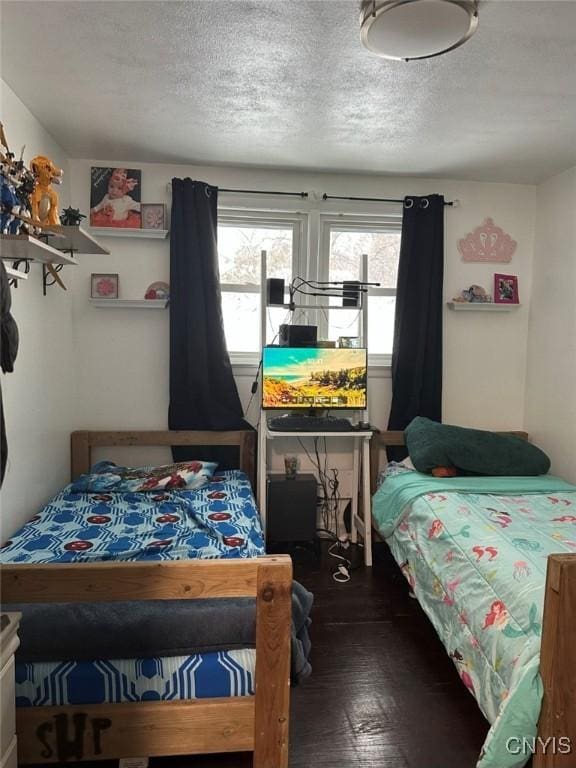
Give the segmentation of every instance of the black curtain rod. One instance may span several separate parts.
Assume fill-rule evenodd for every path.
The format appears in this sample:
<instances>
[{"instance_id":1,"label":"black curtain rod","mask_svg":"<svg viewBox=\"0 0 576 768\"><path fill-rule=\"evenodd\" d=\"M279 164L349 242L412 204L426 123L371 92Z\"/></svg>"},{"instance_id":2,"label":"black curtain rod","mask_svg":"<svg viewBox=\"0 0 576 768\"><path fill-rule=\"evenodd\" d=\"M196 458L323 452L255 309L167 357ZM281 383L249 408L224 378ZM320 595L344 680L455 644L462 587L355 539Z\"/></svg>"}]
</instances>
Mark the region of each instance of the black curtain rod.
<instances>
[{"instance_id":1,"label":"black curtain rod","mask_svg":"<svg viewBox=\"0 0 576 768\"><path fill-rule=\"evenodd\" d=\"M381 198L355 197L334 196L324 193L322 197L323 200L327 200L331 199L338 200L357 201L368 202L379 202L396 203L403 204L405 199ZM454 205L453 201L445 201L444 204L446 206L452 206Z\"/></svg>"},{"instance_id":2,"label":"black curtain rod","mask_svg":"<svg viewBox=\"0 0 576 768\"><path fill-rule=\"evenodd\" d=\"M303 198L308 198L308 192L295 192L273 191L256 190L234 189L219 188L218 192L227 193L256 194L261 195L286 196L293 196Z\"/></svg>"}]
</instances>

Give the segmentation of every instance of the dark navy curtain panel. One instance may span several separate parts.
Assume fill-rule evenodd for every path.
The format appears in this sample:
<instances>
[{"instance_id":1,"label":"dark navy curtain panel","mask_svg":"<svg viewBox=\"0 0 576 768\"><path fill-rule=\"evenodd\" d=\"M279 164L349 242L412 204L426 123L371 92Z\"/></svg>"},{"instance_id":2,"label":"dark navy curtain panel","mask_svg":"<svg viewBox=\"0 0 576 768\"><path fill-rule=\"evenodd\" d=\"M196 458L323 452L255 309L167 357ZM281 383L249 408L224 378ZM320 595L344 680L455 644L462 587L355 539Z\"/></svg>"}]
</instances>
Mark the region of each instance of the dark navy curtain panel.
<instances>
[{"instance_id":1,"label":"dark navy curtain panel","mask_svg":"<svg viewBox=\"0 0 576 768\"><path fill-rule=\"evenodd\" d=\"M439 194L425 197L405 197L404 206L397 289L392 364L392 401L388 430L403 430L415 416L425 416L440 423L442 415L442 336L444 245L444 197ZM408 455L403 449L388 451L388 457L398 460Z\"/></svg>"},{"instance_id":2,"label":"dark navy curtain panel","mask_svg":"<svg viewBox=\"0 0 576 768\"><path fill-rule=\"evenodd\" d=\"M217 245L217 209L218 189L203 182L173 178L172 183L172 200L170 254L170 381L169 428L175 430L234 430L252 428L245 421L226 346L221 305ZM234 448L195 448L174 446L172 450L175 461L199 458L218 461L221 469L238 466Z\"/></svg>"}]
</instances>

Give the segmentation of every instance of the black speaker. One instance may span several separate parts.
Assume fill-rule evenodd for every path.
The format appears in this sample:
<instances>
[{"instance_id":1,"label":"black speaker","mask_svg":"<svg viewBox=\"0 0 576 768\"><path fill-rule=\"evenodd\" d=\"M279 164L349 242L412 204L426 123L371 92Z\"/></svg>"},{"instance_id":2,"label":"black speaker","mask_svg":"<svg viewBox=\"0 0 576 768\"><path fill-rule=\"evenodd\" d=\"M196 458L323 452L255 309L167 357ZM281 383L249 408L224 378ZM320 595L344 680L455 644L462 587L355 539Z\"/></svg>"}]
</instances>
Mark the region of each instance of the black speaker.
<instances>
[{"instance_id":1,"label":"black speaker","mask_svg":"<svg viewBox=\"0 0 576 768\"><path fill-rule=\"evenodd\" d=\"M281 324L279 331L279 346L300 347L315 347L317 342L317 327L309 325L295 325Z\"/></svg>"},{"instance_id":2,"label":"black speaker","mask_svg":"<svg viewBox=\"0 0 576 768\"><path fill-rule=\"evenodd\" d=\"M266 293L267 305L284 305L284 293L285 283L284 279L276 278L268 278L266 282Z\"/></svg>"},{"instance_id":3,"label":"black speaker","mask_svg":"<svg viewBox=\"0 0 576 768\"><path fill-rule=\"evenodd\" d=\"M267 541L272 542L283 542L312 541L316 535L317 483L314 474L297 474L294 478L288 479L283 475L268 475L267 504L267 519L266 523Z\"/></svg>"},{"instance_id":4,"label":"black speaker","mask_svg":"<svg viewBox=\"0 0 576 768\"><path fill-rule=\"evenodd\" d=\"M354 307L359 307L359 298L360 294L358 281L343 281L343 306Z\"/></svg>"}]
</instances>

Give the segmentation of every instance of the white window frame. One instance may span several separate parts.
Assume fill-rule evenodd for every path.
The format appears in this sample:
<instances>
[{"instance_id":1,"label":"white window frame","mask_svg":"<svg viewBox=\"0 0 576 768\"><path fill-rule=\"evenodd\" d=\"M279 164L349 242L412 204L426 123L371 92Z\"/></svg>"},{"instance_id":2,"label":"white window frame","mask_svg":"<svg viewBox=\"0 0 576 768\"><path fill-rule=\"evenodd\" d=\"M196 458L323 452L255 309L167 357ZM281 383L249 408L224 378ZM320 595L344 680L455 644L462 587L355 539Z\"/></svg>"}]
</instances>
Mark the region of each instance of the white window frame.
<instances>
[{"instance_id":1,"label":"white window frame","mask_svg":"<svg viewBox=\"0 0 576 768\"><path fill-rule=\"evenodd\" d=\"M242 227L260 227L270 229L292 229L292 277L305 273L305 246L307 242L308 220L307 214L290 212L258 210L254 209L246 210L219 208L218 215L218 226ZM260 358L260 352L244 352L236 350L229 350L231 364L236 368L252 368L258 365ZM253 283L226 283L220 282L221 293L251 293L260 295L261 290L260 285ZM259 348L261 349L266 340L259 338ZM259 337L261 335L259 322Z\"/></svg>"},{"instance_id":2,"label":"white window frame","mask_svg":"<svg viewBox=\"0 0 576 768\"><path fill-rule=\"evenodd\" d=\"M329 214L320 216L320 232L318 280L329 280L330 258L330 247L331 233L334 231L399 233L402 227L402 216L390 214L383 216L374 216L340 215ZM391 366L391 354L369 354L369 367L387 368ZM366 297L375 296L396 296L396 288L369 287ZM328 325L323 317L318 319L326 334ZM367 343L367 327L361 330L365 338L363 343ZM367 324L370 325L370 316L367 312ZM360 278L367 279L367 275Z\"/></svg>"}]
</instances>

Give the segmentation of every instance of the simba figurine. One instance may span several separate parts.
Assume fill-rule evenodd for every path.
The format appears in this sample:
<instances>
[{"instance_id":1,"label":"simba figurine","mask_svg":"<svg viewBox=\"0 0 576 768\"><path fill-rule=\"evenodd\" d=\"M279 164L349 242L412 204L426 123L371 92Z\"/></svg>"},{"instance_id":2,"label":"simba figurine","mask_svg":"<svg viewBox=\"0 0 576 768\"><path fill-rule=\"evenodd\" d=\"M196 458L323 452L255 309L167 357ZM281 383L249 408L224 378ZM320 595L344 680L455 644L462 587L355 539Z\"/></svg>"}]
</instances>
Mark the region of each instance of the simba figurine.
<instances>
[{"instance_id":1,"label":"simba figurine","mask_svg":"<svg viewBox=\"0 0 576 768\"><path fill-rule=\"evenodd\" d=\"M62 180L63 171L55 166L50 159L44 156L37 156L30 162L30 168L36 178L36 185L30 199L32 218L39 221L43 225L60 225L60 220L58 212L58 194L51 188L51 183L60 184Z\"/></svg>"}]
</instances>

